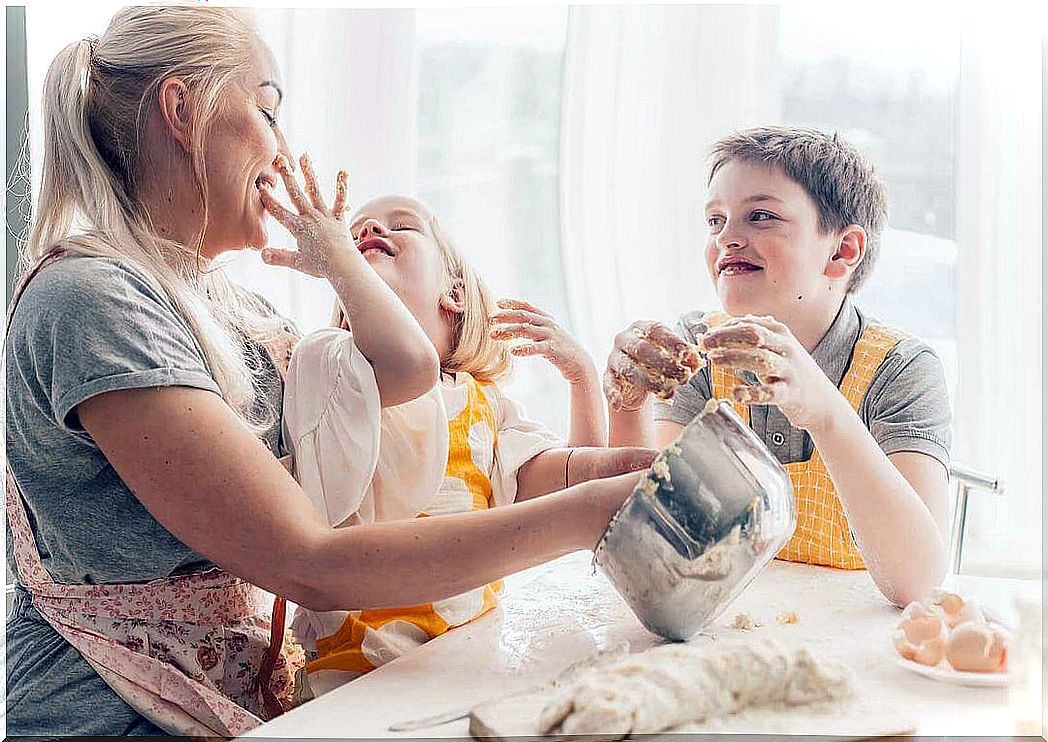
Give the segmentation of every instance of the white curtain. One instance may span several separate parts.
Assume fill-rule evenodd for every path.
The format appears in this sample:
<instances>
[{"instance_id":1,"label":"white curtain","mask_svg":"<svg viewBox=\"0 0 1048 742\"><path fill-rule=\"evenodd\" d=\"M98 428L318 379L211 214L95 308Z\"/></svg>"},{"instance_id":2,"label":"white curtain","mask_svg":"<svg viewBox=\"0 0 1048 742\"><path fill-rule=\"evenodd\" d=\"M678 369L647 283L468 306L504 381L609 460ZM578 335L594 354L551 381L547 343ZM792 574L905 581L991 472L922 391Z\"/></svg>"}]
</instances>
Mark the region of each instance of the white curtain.
<instances>
[{"instance_id":1,"label":"white curtain","mask_svg":"<svg viewBox=\"0 0 1048 742\"><path fill-rule=\"evenodd\" d=\"M957 312L959 379L955 426L955 458L1002 477L1007 491L1002 499L972 498L967 559L985 569L1005 563L1039 569L1041 552L1042 458L1041 268L1042 264L1041 179L1042 33L1036 23L1023 24L991 7L970 7L963 19L959 117Z\"/></svg>"},{"instance_id":2,"label":"white curtain","mask_svg":"<svg viewBox=\"0 0 1048 742\"><path fill-rule=\"evenodd\" d=\"M702 261L706 228L703 219L705 149L713 140L733 129L777 120L779 101L774 73L778 9L773 6L572 6L565 59L561 175L561 208L564 264L572 316L581 339L602 367L615 333L631 321L646 318L670 321L688 309L716 307L716 297Z\"/></svg>"},{"instance_id":3,"label":"white curtain","mask_svg":"<svg viewBox=\"0 0 1048 742\"><path fill-rule=\"evenodd\" d=\"M320 181L330 196L338 168L350 171L350 206L387 191L409 192L411 184L415 112L414 35L414 11L410 9L363 10L331 9L308 10L284 9L256 9L260 32L272 49L280 66L285 96L281 124L294 153L309 152ZM296 319L305 332L328 323L334 295L326 281L264 265L253 252L245 251L233 256L228 269L239 282L269 298L281 312ZM270 221L270 244L293 248L291 237L280 225Z\"/></svg>"}]
</instances>

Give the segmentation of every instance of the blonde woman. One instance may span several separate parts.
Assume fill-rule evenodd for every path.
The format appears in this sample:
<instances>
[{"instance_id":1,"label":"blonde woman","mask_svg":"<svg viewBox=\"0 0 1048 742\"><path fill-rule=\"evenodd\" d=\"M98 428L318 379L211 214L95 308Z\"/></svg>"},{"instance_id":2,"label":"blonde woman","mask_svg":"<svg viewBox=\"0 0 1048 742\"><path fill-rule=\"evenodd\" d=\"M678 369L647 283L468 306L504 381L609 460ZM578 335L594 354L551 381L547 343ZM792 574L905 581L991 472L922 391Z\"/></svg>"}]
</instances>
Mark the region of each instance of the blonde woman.
<instances>
[{"instance_id":1,"label":"blonde woman","mask_svg":"<svg viewBox=\"0 0 1048 742\"><path fill-rule=\"evenodd\" d=\"M213 260L224 252L267 243L261 189L276 182L275 157L290 154L276 121L283 94L274 60L242 12L211 7L130 7L118 13L103 36L71 43L54 58L43 89L44 174L25 256L27 266L9 309L5 352L7 400L7 506L10 566L18 581L7 632L7 732L12 735L242 734L283 709L289 688L278 613L272 627L265 590L314 609L414 604L443 599L576 549L591 547L634 484L635 474L581 484L559 493L506 508L334 530L316 516L307 496L280 463L281 371L294 337L263 301L231 286ZM357 337L385 405L414 399L433 387L438 377L438 357L416 320L367 264L332 211L302 203L293 223L301 257L325 268L346 308L369 306L385 323ZM622 470L642 465L648 452L639 452Z\"/></svg>"},{"instance_id":2,"label":"blonde woman","mask_svg":"<svg viewBox=\"0 0 1048 742\"><path fill-rule=\"evenodd\" d=\"M384 321L373 312L338 308L336 326L310 334L298 344L289 367L284 409L285 438L295 457L295 475L323 519L337 527L407 518L484 510L549 493L607 470L620 452L603 448L566 449L560 437L524 416L518 405L504 393L501 383L509 372L511 355L545 355L570 382L572 399L571 444L605 445L598 373L589 355L549 315L522 301L504 301L497 306L476 271L462 259L427 206L408 196L390 195L367 202L349 220L350 233L361 257L407 307L423 329L440 357L441 383L407 404L383 404L371 369L354 340L362 332ZM497 605L498 582L439 601L397 609L320 611L299 608L292 626L296 637L307 650L309 686L318 694L394 659L415 646L479 616ZM262 257L272 264L300 265L296 253L266 248ZM292 216L266 194L263 199L280 221ZM523 338L524 342L510 347L508 338Z\"/></svg>"}]
</instances>

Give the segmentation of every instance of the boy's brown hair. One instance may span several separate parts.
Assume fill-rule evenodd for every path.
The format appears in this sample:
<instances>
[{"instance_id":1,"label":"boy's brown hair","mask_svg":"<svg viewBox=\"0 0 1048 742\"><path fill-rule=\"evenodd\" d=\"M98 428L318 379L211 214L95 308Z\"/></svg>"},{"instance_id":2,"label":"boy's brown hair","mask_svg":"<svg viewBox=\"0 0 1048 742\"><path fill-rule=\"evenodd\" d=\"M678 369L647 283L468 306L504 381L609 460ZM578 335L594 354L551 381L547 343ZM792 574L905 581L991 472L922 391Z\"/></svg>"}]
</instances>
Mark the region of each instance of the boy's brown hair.
<instances>
[{"instance_id":1,"label":"boy's brown hair","mask_svg":"<svg viewBox=\"0 0 1048 742\"><path fill-rule=\"evenodd\" d=\"M853 224L863 227L867 234L866 255L850 277L847 290L850 294L857 291L871 274L879 252L881 234L887 223L887 200L884 186L877 177L871 164L857 149L834 133L830 134L813 129L769 126L747 129L733 133L715 142L710 149L707 186L719 169L732 160L778 166L792 179L802 186L815 202L819 213L819 228L825 233Z\"/></svg>"}]
</instances>

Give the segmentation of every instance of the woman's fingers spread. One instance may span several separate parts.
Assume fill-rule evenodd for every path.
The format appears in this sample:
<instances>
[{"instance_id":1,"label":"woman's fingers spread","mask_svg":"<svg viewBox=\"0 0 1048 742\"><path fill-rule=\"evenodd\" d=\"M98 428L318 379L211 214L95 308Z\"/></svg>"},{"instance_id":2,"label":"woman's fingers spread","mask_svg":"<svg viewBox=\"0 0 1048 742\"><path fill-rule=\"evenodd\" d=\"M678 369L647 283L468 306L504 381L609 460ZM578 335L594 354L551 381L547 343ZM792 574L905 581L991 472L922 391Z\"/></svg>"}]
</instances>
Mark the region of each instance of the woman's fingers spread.
<instances>
[{"instance_id":1,"label":"woman's fingers spread","mask_svg":"<svg viewBox=\"0 0 1048 742\"><path fill-rule=\"evenodd\" d=\"M778 366L775 359L779 357L770 351L762 349L745 349L729 348L710 351L707 357L709 361L715 364L750 371L763 376L777 376L779 371Z\"/></svg>"},{"instance_id":2,"label":"woman's fingers spread","mask_svg":"<svg viewBox=\"0 0 1048 742\"><path fill-rule=\"evenodd\" d=\"M314 171L308 154L304 153L300 156L299 162L305 183L305 191L315 209L326 211L326 206L318 185L316 176Z\"/></svg>"},{"instance_id":3,"label":"woman's fingers spread","mask_svg":"<svg viewBox=\"0 0 1048 742\"><path fill-rule=\"evenodd\" d=\"M339 221L343 218L346 209L347 201L346 203L348 188L348 173L344 170L340 170L336 177L336 191L334 204L332 208L332 216Z\"/></svg>"},{"instance_id":4,"label":"woman's fingers spread","mask_svg":"<svg viewBox=\"0 0 1048 742\"><path fill-rule=\"evenodd\" d=\"M295 221L296 215L284 207L273 195L267 186L262 186L259 190L260 198L266 210L281 224L290 231L294 232Z\"/></svg>"},{"instance_id":5,"label":"woman's fingers spread","mask_svg":"<svg viewBox=\"0 0 1048 742\"><path fill-rule=\"evenodd\" d=\"M491 337L496 340L507 340L515 338L526 338L537 341L549 339L551 334L549 329L527 324L514 324L510 325L504 325L493 328L490 332Z\"/></svg>"},{"instance_id":6,"label":"woman's fingers spread","mask_svg":"<svg viewBox=\"0 0 1048 742\"><path fill-rule=\"evenodd\" d=\"M300 214L306 214L311 208L295 177L292 172L290 161L282 154L276 158L276 167L283 181L288 195Z\"/></svg>"},{"instance_id":7,"label":"woman's fingers spread","mask_svg":"<svg viewBox=\"0 0 1048 742\"><path fill-rule=\"evenodd\" d=\"M513 298L504 298L497 302L499 307L505 309L516 309L528 311L546 318L552 320L553 318L551 314L541 309L526 301Z\"/></svg>"},{"instance_id":8,"label":"woman's fingers spread","mask_svg":"<svg viewBox=\"0 0 1048 742\"><path fill-rule=\"evenodd\" d=\"M542 327L547 327L553 324L551 320L547 317L525 309L511 309L493 313L489 318L489 323L493 324L507 324L514 323L529 324Z\"/></svg>"}]
</instances>

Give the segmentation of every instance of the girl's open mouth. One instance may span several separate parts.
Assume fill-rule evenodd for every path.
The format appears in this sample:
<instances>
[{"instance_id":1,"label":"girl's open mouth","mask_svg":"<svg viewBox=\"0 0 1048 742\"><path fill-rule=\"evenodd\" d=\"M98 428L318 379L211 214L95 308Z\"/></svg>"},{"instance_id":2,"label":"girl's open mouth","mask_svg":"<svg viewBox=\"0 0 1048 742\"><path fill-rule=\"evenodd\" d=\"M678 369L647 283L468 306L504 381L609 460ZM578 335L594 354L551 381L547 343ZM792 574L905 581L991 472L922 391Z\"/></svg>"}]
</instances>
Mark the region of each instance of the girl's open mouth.
<instances>
[{"instance_id":1,"label":"girl's open mouth","mask_svg":"<svg viewBox=\"0 0 1048 742\"><path fill-rule=\"evenodd\" d=\"M395 256L392 246L387 242L379 238L370 238L359 243L357 247L361 254L367 257L371 254L383 254L390 257Z\"/></svg>"}]
</instances>

